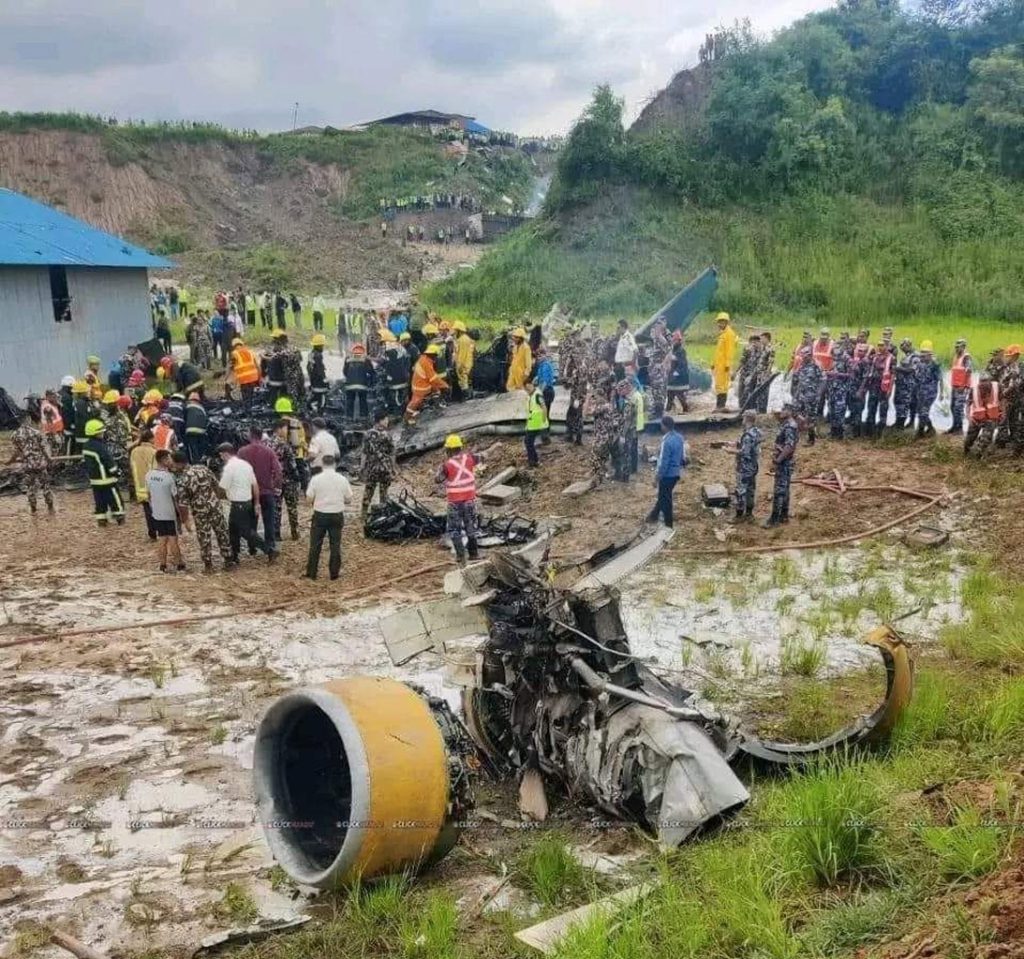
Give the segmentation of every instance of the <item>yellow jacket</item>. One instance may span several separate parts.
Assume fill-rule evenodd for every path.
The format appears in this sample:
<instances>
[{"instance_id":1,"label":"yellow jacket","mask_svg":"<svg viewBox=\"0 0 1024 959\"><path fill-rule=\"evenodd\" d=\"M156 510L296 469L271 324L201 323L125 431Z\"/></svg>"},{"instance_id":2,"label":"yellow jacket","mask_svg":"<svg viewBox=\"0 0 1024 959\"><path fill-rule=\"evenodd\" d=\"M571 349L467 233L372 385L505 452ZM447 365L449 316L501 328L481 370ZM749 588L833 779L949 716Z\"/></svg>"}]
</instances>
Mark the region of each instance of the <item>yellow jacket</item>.
<instances>
[{"instance_id":1,"label":"yellow jacket","mask_svg":"<svg viewBox=\"0 0 1024 959\"><path fill-rule=\"evenodd\" d=\"M466 333L460 333L455 342L454 362L459 384L462 389L468 389L470 385L472 368L474 363L475 349L475 344L472 338Z\"/></svg>"},{"instance_id":2,"label":"yellow jacket","mask_svg":"<svg viewBox=\"0 0 1024 959\"><path fill-rule=\"evenodd\" d=\"M521 390L530 374L533 364L532 352L528 344L524 341L513 349L506 387L508 391Z\"/></svg>"},{"instance_id":3,"label":"yellow jacket","mask_svg":"<svg viewBox=\"0 0 1024 959\"><path fill-rule=\"evenodd\" d=\"M132 449L129 457L132 476L137 498L140 503L148 502L149 496L145 481L146 474L152 469L155 459L156 448L150 443L141 443Z\"/></svg>"},{"instance_id":4,"label":"yellow jacket","mask_svg":"<svg viewBox=\"0 0 1024 959\"><path fill-rule=\"evenodd\" d=\"M735 352L739 338L730 325L726 326L718 337L712 364L712 369L715 393L720 394L728 392Z\"/></svg>"}]
</instances>

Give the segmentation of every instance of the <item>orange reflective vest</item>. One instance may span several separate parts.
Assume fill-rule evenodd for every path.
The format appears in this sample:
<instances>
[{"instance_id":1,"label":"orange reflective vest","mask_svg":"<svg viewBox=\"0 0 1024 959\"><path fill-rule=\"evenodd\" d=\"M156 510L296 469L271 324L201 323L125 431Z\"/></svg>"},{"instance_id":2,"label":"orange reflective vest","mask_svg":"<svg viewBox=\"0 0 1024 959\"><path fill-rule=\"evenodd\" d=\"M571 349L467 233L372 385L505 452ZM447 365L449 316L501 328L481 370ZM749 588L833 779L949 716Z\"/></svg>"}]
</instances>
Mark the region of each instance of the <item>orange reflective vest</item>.
<instances>
[{"instance_id":1,"label":"orange reflective vest","mask_svg":"<svg viewBox=\"0 0 1024 959\"><path fill-rule=\"evenodd\" d=\"M63 434L64 426L62 415L58 406L47 400L43 400L40 404L40 411L42 423L42 430L44 434L49 435Z\"/></svg>"},{"instance_id":2,"label":"orange reflective vest","mask_svg":"<svg viewBox=\"0 0 1024 959\"><path fill-rule=\"evenodd\" d=\"M448 502L455 503L467 502L476 498L476 489L475 472L476 460L468 451L453 456L446 460L443 466L447 499Z\"/></svg>"},{"instance_id":3,"label":"orange reflective vest","mask_svg":"<svg viewBox=\"0 0 1024 959\"><path fill-rule=\"evenodd\" d=\"M955 389L962 389L970 387L972 378L971 371L966 364L970 359L970 355L965 352L963 356L955 357L953 363L951 371L951 386Z\"/></svg>"},{"instance_id":4,"label":"orange reflective vest","mask_svg":"<svg viewBox=\"0 0 1024 959\"><path fill-rule=\"evenodd\" d=\"M828 372L832 370L833 366L833 358L832 354L833 342L829 340L822 344L820 339L814 341L812 348L812 355L814 363L824 372Z\"/></svg>"},{"instance_id":5,"label":"orange reflective vest","mask_svg":"<svg viewBox=\"0 0 1024 959\"><path fill-rule=\"evenodd\" d=\"M431 356L424 354L417 359L413 369L411 383L413 396L424 396L434 392L439 392L447 388L448 384L436 371Z\"/></svg>"},{"instance_id":6,"label":"orange reflective vest","mask_svg":"<svg viewBox=\"0 0 1024 959\"><path fill-rule=\"evenodd\" d=\"M233 373L239 385L254 385L260 382L260 375L259 368L253 353L247 346L237 346L232 352Z\"/></svg>"},{"instance_id":7,"label":"orange reflective vest","mask_svg":"<svg viewBox=\"0 0 1024 959\"><path fill-rule=\"evenodd\" d=\"M970 414L971 422L978 424L986 422L998 422L1003 418L999 400L999 387L997 382L992 381L987 384L988 389L986 398L982 398L982 385L976 382L972 389L972 398Z\"/></svg>"},{"instance_id":8,"label":"orange reflective vest","mask_svg":"<svg viewBox=\"0 0 1024 959\"><path fill-rule=\"evenodd\" d=\"M158 423L153 431L153 443L156 450L170 450L175 436L174 430L171 425L163 423Z\"/></svg>"}]
</instances>

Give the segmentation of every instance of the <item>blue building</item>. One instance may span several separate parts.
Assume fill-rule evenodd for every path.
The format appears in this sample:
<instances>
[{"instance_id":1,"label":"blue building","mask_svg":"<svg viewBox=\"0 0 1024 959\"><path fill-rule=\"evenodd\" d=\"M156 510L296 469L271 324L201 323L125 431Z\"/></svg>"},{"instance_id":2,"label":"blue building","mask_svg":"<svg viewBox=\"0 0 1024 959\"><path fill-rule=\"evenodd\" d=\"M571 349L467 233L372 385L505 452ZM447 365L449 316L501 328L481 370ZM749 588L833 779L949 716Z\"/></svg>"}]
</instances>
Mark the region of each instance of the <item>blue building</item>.
<instances>
[{"instance_id":1,"label":"blue building","mask_svg":"<svg viewBox=\"0 0 1024 959\"><path fill-rule=\"evenodd\" d=\"M0 188L0 383L17 402L26 394L56 386L64 375L82 376L88 354L100 355L104 373L128 346L152 338L147 269L172 267L169 261L14 191Z\"/></svg>"}]
</instances>

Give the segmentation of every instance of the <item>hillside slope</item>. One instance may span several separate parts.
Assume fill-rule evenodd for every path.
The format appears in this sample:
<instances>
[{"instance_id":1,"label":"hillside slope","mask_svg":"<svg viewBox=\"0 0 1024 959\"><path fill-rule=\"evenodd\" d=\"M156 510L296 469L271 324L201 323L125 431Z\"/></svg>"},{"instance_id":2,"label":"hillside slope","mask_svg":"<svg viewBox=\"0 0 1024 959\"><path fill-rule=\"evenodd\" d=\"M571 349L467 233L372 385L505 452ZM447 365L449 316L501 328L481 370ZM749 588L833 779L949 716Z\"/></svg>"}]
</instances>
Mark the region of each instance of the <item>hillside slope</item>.
<instances>
[{"instance_id":1,"label":"hillside slope","mask_svg":"<svg viewBox=\"0 0 1024 959\"><path fill-rule=\"evenodd\" d=\"M379 196L453 190L491 200L496 190L524 199L529 193L529 167L521 156L507 154L488 159L472 156L460 164L432 139L391 130L331 137L248 137L220 131L203 136L156 128L101 130L61 129L59 125L8 129L0 122L0 185L31 195L98 226L172 255L190 281L225 283L240 280L337 286L381 286L393 283L399 272L415 278L423 262L420 254L381 239L376 209Z\"/></svg>"}]
</instances>

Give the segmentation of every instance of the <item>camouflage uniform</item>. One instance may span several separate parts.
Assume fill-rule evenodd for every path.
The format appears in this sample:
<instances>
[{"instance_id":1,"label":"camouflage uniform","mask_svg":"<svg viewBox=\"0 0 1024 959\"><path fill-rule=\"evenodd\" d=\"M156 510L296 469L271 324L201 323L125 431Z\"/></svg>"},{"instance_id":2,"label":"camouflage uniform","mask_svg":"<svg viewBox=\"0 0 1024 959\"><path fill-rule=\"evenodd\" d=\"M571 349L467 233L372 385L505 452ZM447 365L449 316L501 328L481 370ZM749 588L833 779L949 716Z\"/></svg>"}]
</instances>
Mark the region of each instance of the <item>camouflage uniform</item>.
<instances>
[{"instance_id":1,"label":"camouflage uniform","mask_svg":"<svg viewBox=\"0 0 1024 959\"><path fill-rule=\"evenodd\" d=\"M192 351L193 362L201 369L211 369L214 361L214 352L212 336L208 326L205 322L199 321L194 328L192 343Z\"/></svg>"},{"instance_id":2,"label":"camouflage uniform","mask_svg":"<svg viewBox=\"0 0 1024 959\"><path fill-rule=\"evenodd\" d=\"M846 401L846 405L848 412L846 419L851 426L854 437L861 437L863 425L863 417L866 395L866 379L868 368L868 362L866 356L857 354L856 349L850 361L850 373Z\"/></svg>"},{"instance_id":3,"label":"camouflage uniform","mask_svg":"<svg viewBox=\"0 0 1024 959\"><path fill-rule=\"evenodd\" d=\"M979 422L972 416L969 421L964 443L964 455L966 456L977 443L976 453L980 457L994 444L996 429L998 425L997 421L985 419ZM988 384L996 381L986 372L982 377L978 385L979 392L983 395L987 393Z\"/></svg>"},{"instance_id":4,"label":"camouflage uniform","mask_svg":"<svg viewBox=\"0 0 1024 959\"><path fill-rule=\"evenodd\" d=\"M297 348L289 347L283 351L283 361L285 392L297 405L305 400L306 392L305 378L302 367L301 353Z\"/></svg>"},{"instance_id":5,"label":"camouflage uniform","mask_svg":"<svg viewBox=\"0 0 1024 959\"><path fill-rule=\"evenodd\" d=\"M105 437L108 448L113 457L119 471L119 485L131 491L135 489L131 481L131 472L129 458L129 448L132 439L130 423L127 418L119 409L115 408L112 412L104 416L107 427Z\"/></svg>"},{"instance_id":6,"label":"camouflage uniform","mask_svg":"<svg viewBox=\"0 0 1024 959\"><path fill-rule=\"evenodd\" d=\"M774 458L786 447L792 447L794 452L789 458L780 462L774 462L775 477L774 482L772 519L778 522L786 521L789 516L790 489L795 463L795 451L799 438L798 422L792 417L782 423L776 436L774 447Z\"/></svg>"},{"instance_id":7,"label":"camouflage uniform","mask_svg":"<svg viewBox=\"0 0 1024 959\"><path fill-rule=\"evenodd\" d=\"M970 385L963 387L951 387L951 404L952 424L950 432L958 433L963 430L964 416L971 391ZM963 367L968 373L969 378L973 376L973 360L969 354L965 352Z\"/></svg>"},{"instance_id":8,"label":"camouflage uniform","mask_svg":"<svg viewBox=\"0 0 1024 959\"><path fill-rule=\"evenodd\" d=\"M584 416L583 412L587 397L591 370L593 366L591 357L585 343L580 340L578 332L574 337L569 356L569 368L565 376L569 387L570 399L566 417L567 440L581 446L583 437Z\"/></svg>"},{"instance_id":9,"label":"camouflage uniform","mask_svg":"<svg viewBox=\"0 0 1024 959\"><path fill-rule=\"evenodd\" d=\"M365 521L375 491L379 490L379 502L384 503L388 496L389 487L395 476L396 471L394 443L389 433L381 429L373 428L365 433L362 447L364 492L362 502L362 514Z\"/></svg>"},{"instance_id":10,"label":"camouflage uniform","mask_svg":"<svg viewBox=\"0 0 1024 959\"><path fill-rule=\"evenodd\" d=\"M1012 441L1015 455L1020 455L1024 450L1024 372L1019 361L1012 360L1004 364L1000 378L1000 388L1006 411L1004 422L1001 428L1004 434L1000 446Z\"/></svg>"},{"instance_id":11,"label":"camouflage uniform","mask_svg":"<svg viewBox=\"0 0 1024 959\"><path fill-rule=\"evenodd\" d=\"M895 416L894 426L901 429L906 425L913 425L915 415L918 411L915 402L915 395L917 391L917 380L920 358L917 353L904 351L895 367L893 395L893 401Z\"/></svg>"},{"instance_id":12,"label":"camouflage uniform","mask_svg":"<svg viewBox=\"0 0 1024 959\"><path fill-rule=\"evenodd\" d=\"M289 442L275 435L271 435L267 440L267 444L277 457L281 467L283 479L281 497L287 510L292 539L297 539L299 534L298 504L300 489L302 482L294 449ZM281 509L277 510L278 525L281 519ZM278 530L278 539L280 539L280 524Z\"/></svg>"},{"instance_id":13,"label":"camouflage uniform","mask_svg":"<svg viewBox=\"0 0 1024 959\"><path fill-rule=\"evenodd\" d=\"M609 400L602 397L593 409L594 440L591 455L591 468L593 476L600 481L604 476L609 456L611 458L617 474L619 458L618 448L621 432L620 415Z\"/></svg>"},{"instance_id":14,"label":"camouflage uniform","mask_svg":"<svg viewBox=\"0 0 1024 959\"><path fill-rule=\"evenodd\" d=\"M659 326L652 329L651 338L651 350L648 371L651 400L651 413L653 417L659 418L663 415L667 400L667 359L671 350L671 344L666 331Z\"/></svg>"},{"instance_id":15,"label":"camouflage uniform","mask_svg":"<svg viewBox=\"0 0 1024 959\"><path fill-rule=\"evenodd\" d=\"M813 445L816 437L816 423L819 400L824 382L824 374L820 367L808 355L798 372L794 374L793 397L797 415L803 418L807 424L809 445Z\"/></svg>"},{"instance_id":16,"label":"camouflage uniform","mask_svg":"<svg viewBox=\"0 0 1024 959\"><path fill-rule=\"evenodd\" d=\"M918 436L934 432L930 417L930 410L937 398L942 374L938 363L933 359L920 358L916 364L915 373L918 426Z\"/></svg>"},{"instance_id":17,"label":"camouflage uniform","mask_svg":"<svg viewBox=\"0 0 1024 959\"><path fill-rule=\"evenodd\" d=\"M628 481L629 477L638 471L638 444L637 421L638 416L637 405L643 401L639 393L635 391L628 396L622 398L618 408L620 438L619 447L619 457L616 466L616 478L623 482Z\"/></svg>"},{"instance_id":18,"label":"camouflage uniform","mask_svg":"<svg viewBox=\"0 0 1024 959\"><path fill-rule=\"evenodd\" d=\"M828 400L828 415L830 427L830 436L834 439L843 439L850 382L852 377L851 368L852 360L848 353L837 348L833 353L833 367L826 375L826 384Z\"/></svg>"},{"instance_id":19,"label":"camouflage uniform","mask_svg":"<svg viewBox=\"0 0 1024 959\"><path fill-rule=\"evenodd\" d=\"M757 376L760 360L760 347L749 342L743 349L740 360L737 375L737 393L740 410L746 409L746 401L756 388L757 384Z\"/></svg>"},{"instance_id":20,"label":"camouflage uniform","mask_svg":"<svg viewBox=\"0 0 1024 959\"><path fill-rule=\"evenodd\" d=\"M14 432L11 439L13 451L22 464L22 485L32 512L37 511L37 496L41 492L48 509L52 512L54 505L49 471L50 457L48 444L45 435L33 426L26 423Z\"/></svg>"},{"instance_id":21,"label":"camouflage uniform","mask_svg":"<svg viewBox=\"0 0 1024 959\"><path fill-rule=\"evenodd\" d=\"M736 460L736 477L734 499L736 516L752 516L755 502L757 476L759 469L759 454L763 436L759 427L753 426L744 430L737 445Z\"/></svg>"},{"instance_id":22,"label":"camouflage uniform","mask_svg":"<svg viewBox=\"0 0 1024 959\"><path fill-rule=\"evenodd\" d=\"M760 388L771 379L774 371L775 361L775 351L773 346L762 344L758 359L755 390ZM770 390L764 389L759 395L755 408L762 413L767 412L768 394Z\"/></svg>"},{"instance_id":23,"label":"camouflage uniform","mask_svg":"<svg viewBox=\"0 0 1024 959\"><path fill-rule=\"evenodd\" d=\"M212 567L212 550L215 537L218 549L225 563L230 562L231 556L228 526L218 496L218 481L206 465L195 464L186 467L175 475L179 503L190 508L204 566L208 569Z\"/></svg>"}]
</instances>

